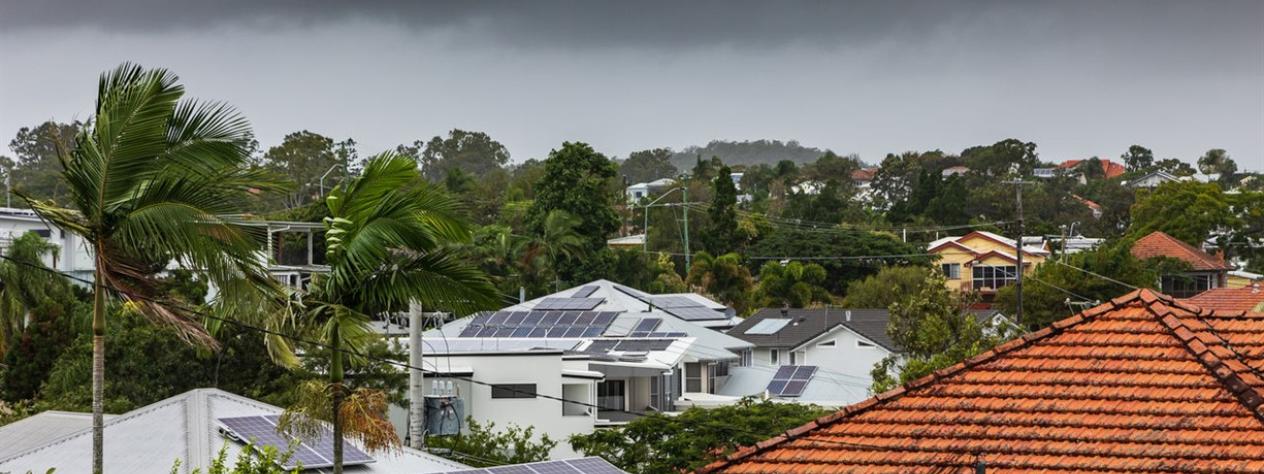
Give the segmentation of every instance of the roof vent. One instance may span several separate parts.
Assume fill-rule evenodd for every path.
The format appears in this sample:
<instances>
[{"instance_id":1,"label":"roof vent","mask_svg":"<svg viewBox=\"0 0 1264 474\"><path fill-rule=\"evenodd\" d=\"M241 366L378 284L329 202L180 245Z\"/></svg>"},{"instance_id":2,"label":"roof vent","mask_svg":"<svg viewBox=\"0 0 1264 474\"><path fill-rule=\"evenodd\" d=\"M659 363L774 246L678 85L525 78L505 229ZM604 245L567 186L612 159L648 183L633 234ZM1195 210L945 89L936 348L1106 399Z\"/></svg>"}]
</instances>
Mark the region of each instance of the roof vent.
<instances>
[{"instance_id":1,"label":"roof vent","mask_svg":"<svg viewBox=\"0 0 1264 474\"><path fill-rule=\"evenodd\" d=\"M845 320L849 322L852 320L852 311L850 310L846 310L845 313Z\"/></svg>"},{"instance_id":2,"label":"roof vent","mask_svg":"<svg viewBox=\"0 0 1264 474\"><path fill-rule=\"evenodd\" d=\"M788 303L784 304L781 310L781 314L783 318L788 316L788 312L789 308Z\"/></svg>"}]
</instances>

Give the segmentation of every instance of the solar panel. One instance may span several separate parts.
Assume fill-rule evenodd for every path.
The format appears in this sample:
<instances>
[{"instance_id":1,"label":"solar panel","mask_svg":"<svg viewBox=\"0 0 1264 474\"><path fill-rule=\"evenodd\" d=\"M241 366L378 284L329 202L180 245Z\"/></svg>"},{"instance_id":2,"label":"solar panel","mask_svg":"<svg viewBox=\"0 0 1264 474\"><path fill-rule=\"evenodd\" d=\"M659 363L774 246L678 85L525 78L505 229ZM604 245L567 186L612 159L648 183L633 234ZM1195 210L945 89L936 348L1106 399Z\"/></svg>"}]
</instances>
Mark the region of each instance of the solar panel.
<instances>
[{"instance_id":1,"label":"solar panel","mask_svg":"<svg viewBox=\"0 0 1264 474\"><path fill-rule=\"evenodd\" d=\"M598 457L588 457L586 458L539 462L447 472L443 474L627 474L626 471L621 470L603 459Z\"/></svg>"},{"instance_id":2,"label":"solar panel","mask_svg":"<svg viewBox=\"0 0 1264 474\"><path fill-rule=\"evenodd\" d=\"M314 438L297 438L277 431L277 415L220 418L218 420L231 435L258 448L270 446L282 453L289 451L292 441L296 440L290 459L281 466L288 470L301 466L306 469L329 467L333 465L333 438L330 432L322 427ZM343 465L360 465L374 462L373 458L344 440L343 445Z\"/></svg>"},{"instance_id":3,"label":"solar panel","mask_svg":"<svg viewBox=\"0 0 1264 474\"><path fill-rule=\"evenodd\" d=\"M660 318L645 318L641 320L633 330L633 332L651 332L658 328L662 321Z\"/></svg>"},{"instance_id":4,"label":"solar panel","mask_svg":"<svg viewBox=\"0 0 1264 474\"><path fill-rule=\"evenodd\" d=\"M486 324L491 325L496 325L503 324L506 319L508 318L511 313L502 311L494 314L486 321Z\"/></svg>"},{"instance_id":5,"label":"solar panel","mask_svg":"<svg viewBox=\"0 0 1264 474\"><path fill-rule=\"evenodd\" d=\"M465 327L460 334L459 337L475 337L481 331L482 327L471 324Z\"/></svg>"},{"instance_id":6,"label":"solar panel","mask_svg":"<svg viewBox=\"0 0 1264 474\"><path fill-rule=\"evenodd\" d=\"M653 305L662 308L670 308L691 307L702 306L702 304L687 297L681 296L655 296L650 298Z\"/></svg>"},{"instance_id":7,"label":"solar panel","mask_svg":"<svg viewBox=\"0 0 1264 474\"><path fill-rule=\"evenodd\" d=\"M803 392L817 370L818 366L812 366L805 365L801 366L780 366L767 386L767 390L771 395L785 397L796 397L801 396Z\"/></svg>"},{"instance_id":8,"label":"solar panel","mask_svg":"<svg viewBox=\"0 0 1264 474\"><path fill-rule=\"evenodd\" d=\"M534 309L539 310L590 310L601 304L603 298L552 298L545 298L535 305Z\"/></svg>"},{"instance_id":9,"label":"solar panel","mask_svg":"<svg viewBox=\"0 0 1264 474\"><path fill-rule=\"evenodd\" d=\"M589 285L581 287L574 293L570 295L570 298L585 298L597 291L598 287Z\"/></svg>"},{"instance_id":10,"label":"solar panel","mask_svg":"<svg viewBox=\"0 0 1264 474\"><path fill-rule=\"evenodd\" d=\"M646 337L661 338L688 337L688 333L684 332L652 332Z\"/></svg>"},{"instance_id":11,"label":"solar panel","mask_svg":"<svg viewBox=\"0 0 1264 474\"><path fill-rule=\"evenodd\" d=\"M725 313L700 306L693 306L695 307L664 308L664 311L686 321L694 321L711 320L726 319Z\"/></svg>"},{"instance_id":12,"label":"solar panel","mask_svg":"<svg viewBox=\"0 0 1264 474\"><path fill-rule=\"evenodd\" d=\"M768 318L760 321L745 331L745 334L754 335L769 335L776 334L792 320L783 318Z\"/></svg>"}]
</instances>

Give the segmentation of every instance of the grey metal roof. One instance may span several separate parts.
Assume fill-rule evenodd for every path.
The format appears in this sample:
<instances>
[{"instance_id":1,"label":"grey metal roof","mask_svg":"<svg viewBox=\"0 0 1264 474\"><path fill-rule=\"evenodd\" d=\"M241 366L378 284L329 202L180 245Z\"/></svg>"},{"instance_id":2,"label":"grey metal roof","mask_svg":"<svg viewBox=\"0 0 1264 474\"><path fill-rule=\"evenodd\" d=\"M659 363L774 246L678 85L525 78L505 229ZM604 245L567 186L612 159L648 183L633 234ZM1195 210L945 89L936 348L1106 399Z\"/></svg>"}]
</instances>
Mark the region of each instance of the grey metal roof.
<instances>
[{"instance_id":1,"label":"grey metal roof","mask_svg":"<svg viewBox=\"0 0 1264 474\"><path fill-rule=\"evenodd\" d=\"M729 335L749 342L759 347L778 347L789 348L796 347L838 326L844 326L879 345L894 352L901 352L897 345L888 335L886 330L889 320L889 312L885 309L850 309L832 308L788 309L784 315L781 308L763 308L740 324L728 331ZM746 331L764 319L787 318L792 320L780 330L771 334L747 334Z\"/></svg>"},{"instance_id":2,"label":"grey metal roof","mask_svg":"<svg viewBox=\"0 0 1264 474\"><path fill-rule=\"evenodd\" d=\"M46 411L0 427L0 459L27 451L74 433L91 428L91 413L82 413L59 411ZM114 415L105 415L106 420L112 419Z\"/></svg>"},{"instance_id":3,"label":"grey metal roof","mask_svg":"<svg viewBox=\"0 0 1264 474\"><path fill-rule=\"evenodd\" d=\"M197 389L118 415L105 423L105 471L112 472L168 474L172 472L173 463L179 458L182 462L178 473L188 473L200 468L204 472L222 447L226 450L229 460L235 460L244 446L221 436L217 418L281 413L280 408L216 389ZM54 467L57 473L90 473L92 435L90 427L33 445L20 452L0 456L0 472L43 472ZM377 462L345 469L350 473L435 473L468 468L462 464L408 448L401 448L389 453L371 453ZM10 426L0 427L0 437L4 436ZM325 472L321 470L309 470L305 473Z\"/></svg>"}]
</instances>

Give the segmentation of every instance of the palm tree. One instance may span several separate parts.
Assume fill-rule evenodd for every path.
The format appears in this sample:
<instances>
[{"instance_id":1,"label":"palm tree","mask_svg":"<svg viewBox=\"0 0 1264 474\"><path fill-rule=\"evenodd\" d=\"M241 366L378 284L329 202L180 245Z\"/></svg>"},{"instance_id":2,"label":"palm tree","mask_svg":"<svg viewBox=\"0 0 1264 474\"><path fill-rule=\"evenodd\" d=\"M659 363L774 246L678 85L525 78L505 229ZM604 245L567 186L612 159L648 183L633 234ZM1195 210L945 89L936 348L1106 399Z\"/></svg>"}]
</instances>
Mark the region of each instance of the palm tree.
<instances>
[{"instance_id":1,"label":"palm tree","mask_svg":"<svg viewBox=\"0 0 1264 474\"><path fill-rule=\"evenodd\" d=\"M521 254L521 266L529 269L537 258L545 258L554 275L554 291L559 291L561 283L558 268L561 261L582 256L585 252L586 240L578 233L577 228L582 224L582 220L566 211L555 208L546 215L542 234L529 239L523 242L524 248Z\"/></svg>"},{"instance_id":2,"label":"palm tree","mask_svg":"<svg viewBox=\"0 0 1264 474\"><path fill-rule=\"evenodd\" d=\"M108 294L115 294L154 323L172 328L188 342L215 348L215 341L182 305L160 292L159 275L171 262L196 271L210 283L218 285L244 279L262 287L273 285L257 253L259 239L249 231L220 217L242 211L251 190L269 187L267 180L245 168L252 136L247 122L228 105L181 100L185 92L174 74L162 69L146 69L130 63L101 75L95 114L90 124L76 136L73 151L60 151L61 177L67 183L69 208L23 196L40 216L60 228L81 235L91 247L95 266L92 326L93 342L92 396L93 422L93 470L102 473L105 316Z\"/></svg>"},{"instance_id":3,"label":"palm tree","mask_svg":"<svg viewBox=\"0 0 1264 474\"><path fill-rule=\"evenodd\" d=\"M315 421L326 421L333 425L334 473L342 473L344 430L370 447L396 444L394 433L380 417L386 405L372 402L373 394L364 390L349 394L353 402L344 407L348 394L343 385L348 353L356 357L376 335L369 327L371 315L406 309L411 301L426 306L461 310L486 307L495 303L497 291L482 271L458 258L450 244L467 240L470 234L464 222L457 217L460 208L452 199L431 190L422 180L414 160L390 151L368 159L362 175L338 186L325 198L330 216L325 218L328 274L315 278L302 299L311 321L317 324L330 353L329 385L307 392L328 393L323 399L307 396L285 413L283 426L305 432Z\"/></svg>"},{"instance_id":4,"label":"palm tree","mask_svg":"<svg viewBox=\"0 0 1264 474\"><path fill-rule=\"evenodd\" d=\"M46 255L55 254L58 247L34 233L26 233L12 241L6 251L6 259L0 262L0 359L3 359L9 349L26 330L28 324L35 322L35 310L47 304L67 304L73 297L69 283L65 278L58 276L44 265L43 259Z\"/></svg>"}]
</instances>

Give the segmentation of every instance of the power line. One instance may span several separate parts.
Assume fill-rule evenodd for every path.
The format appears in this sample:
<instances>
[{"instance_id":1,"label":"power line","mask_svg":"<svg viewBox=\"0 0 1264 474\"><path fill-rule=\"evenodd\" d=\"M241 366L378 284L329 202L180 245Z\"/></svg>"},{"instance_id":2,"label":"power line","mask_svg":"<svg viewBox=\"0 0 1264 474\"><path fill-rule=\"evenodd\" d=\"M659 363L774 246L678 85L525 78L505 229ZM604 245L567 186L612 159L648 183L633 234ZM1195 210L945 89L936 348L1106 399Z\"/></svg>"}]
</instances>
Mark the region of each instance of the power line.
<instances>
[{"instance_id":1,"label":"power line","mask_svg":"<svg viewBox=\"0 0 1264 474\"><path fill-rule=\"evenodd\" d=\"M264 328L222 317L215 316L177 301L162 301L155 298L127 294L116 288L102 283L99 287L108 289L115 293L123 294L127 297L158 304L179 305L183 311L209 319L226 323L245 329L275 336L341 353L347 354L409 370L427 371L424 367L417 367L410 364L374 356L344 347L334 348L325 343ZM582 406L599 410L629 414L641 417L651 415L652 413L621 409L612 409L595 404L505 387L501 389L521 394ZM63 276L68 279L94 285L97 283L71 274L21 261L5 255L0 255L0 259L6 260L38 270ZM832 440L831 443L856 448L876 450L892 450L894 447L870 445ZM491 387L497 384L466 377L447 374L442 375L435 373L435 376L460 380L479 385ZM712 426L712 428L726 429L736 433L743 433L763 439L769 435L730 426ZM911 448L903 448L907 451L918 451Z\"/></svg>"}]
</instances>

